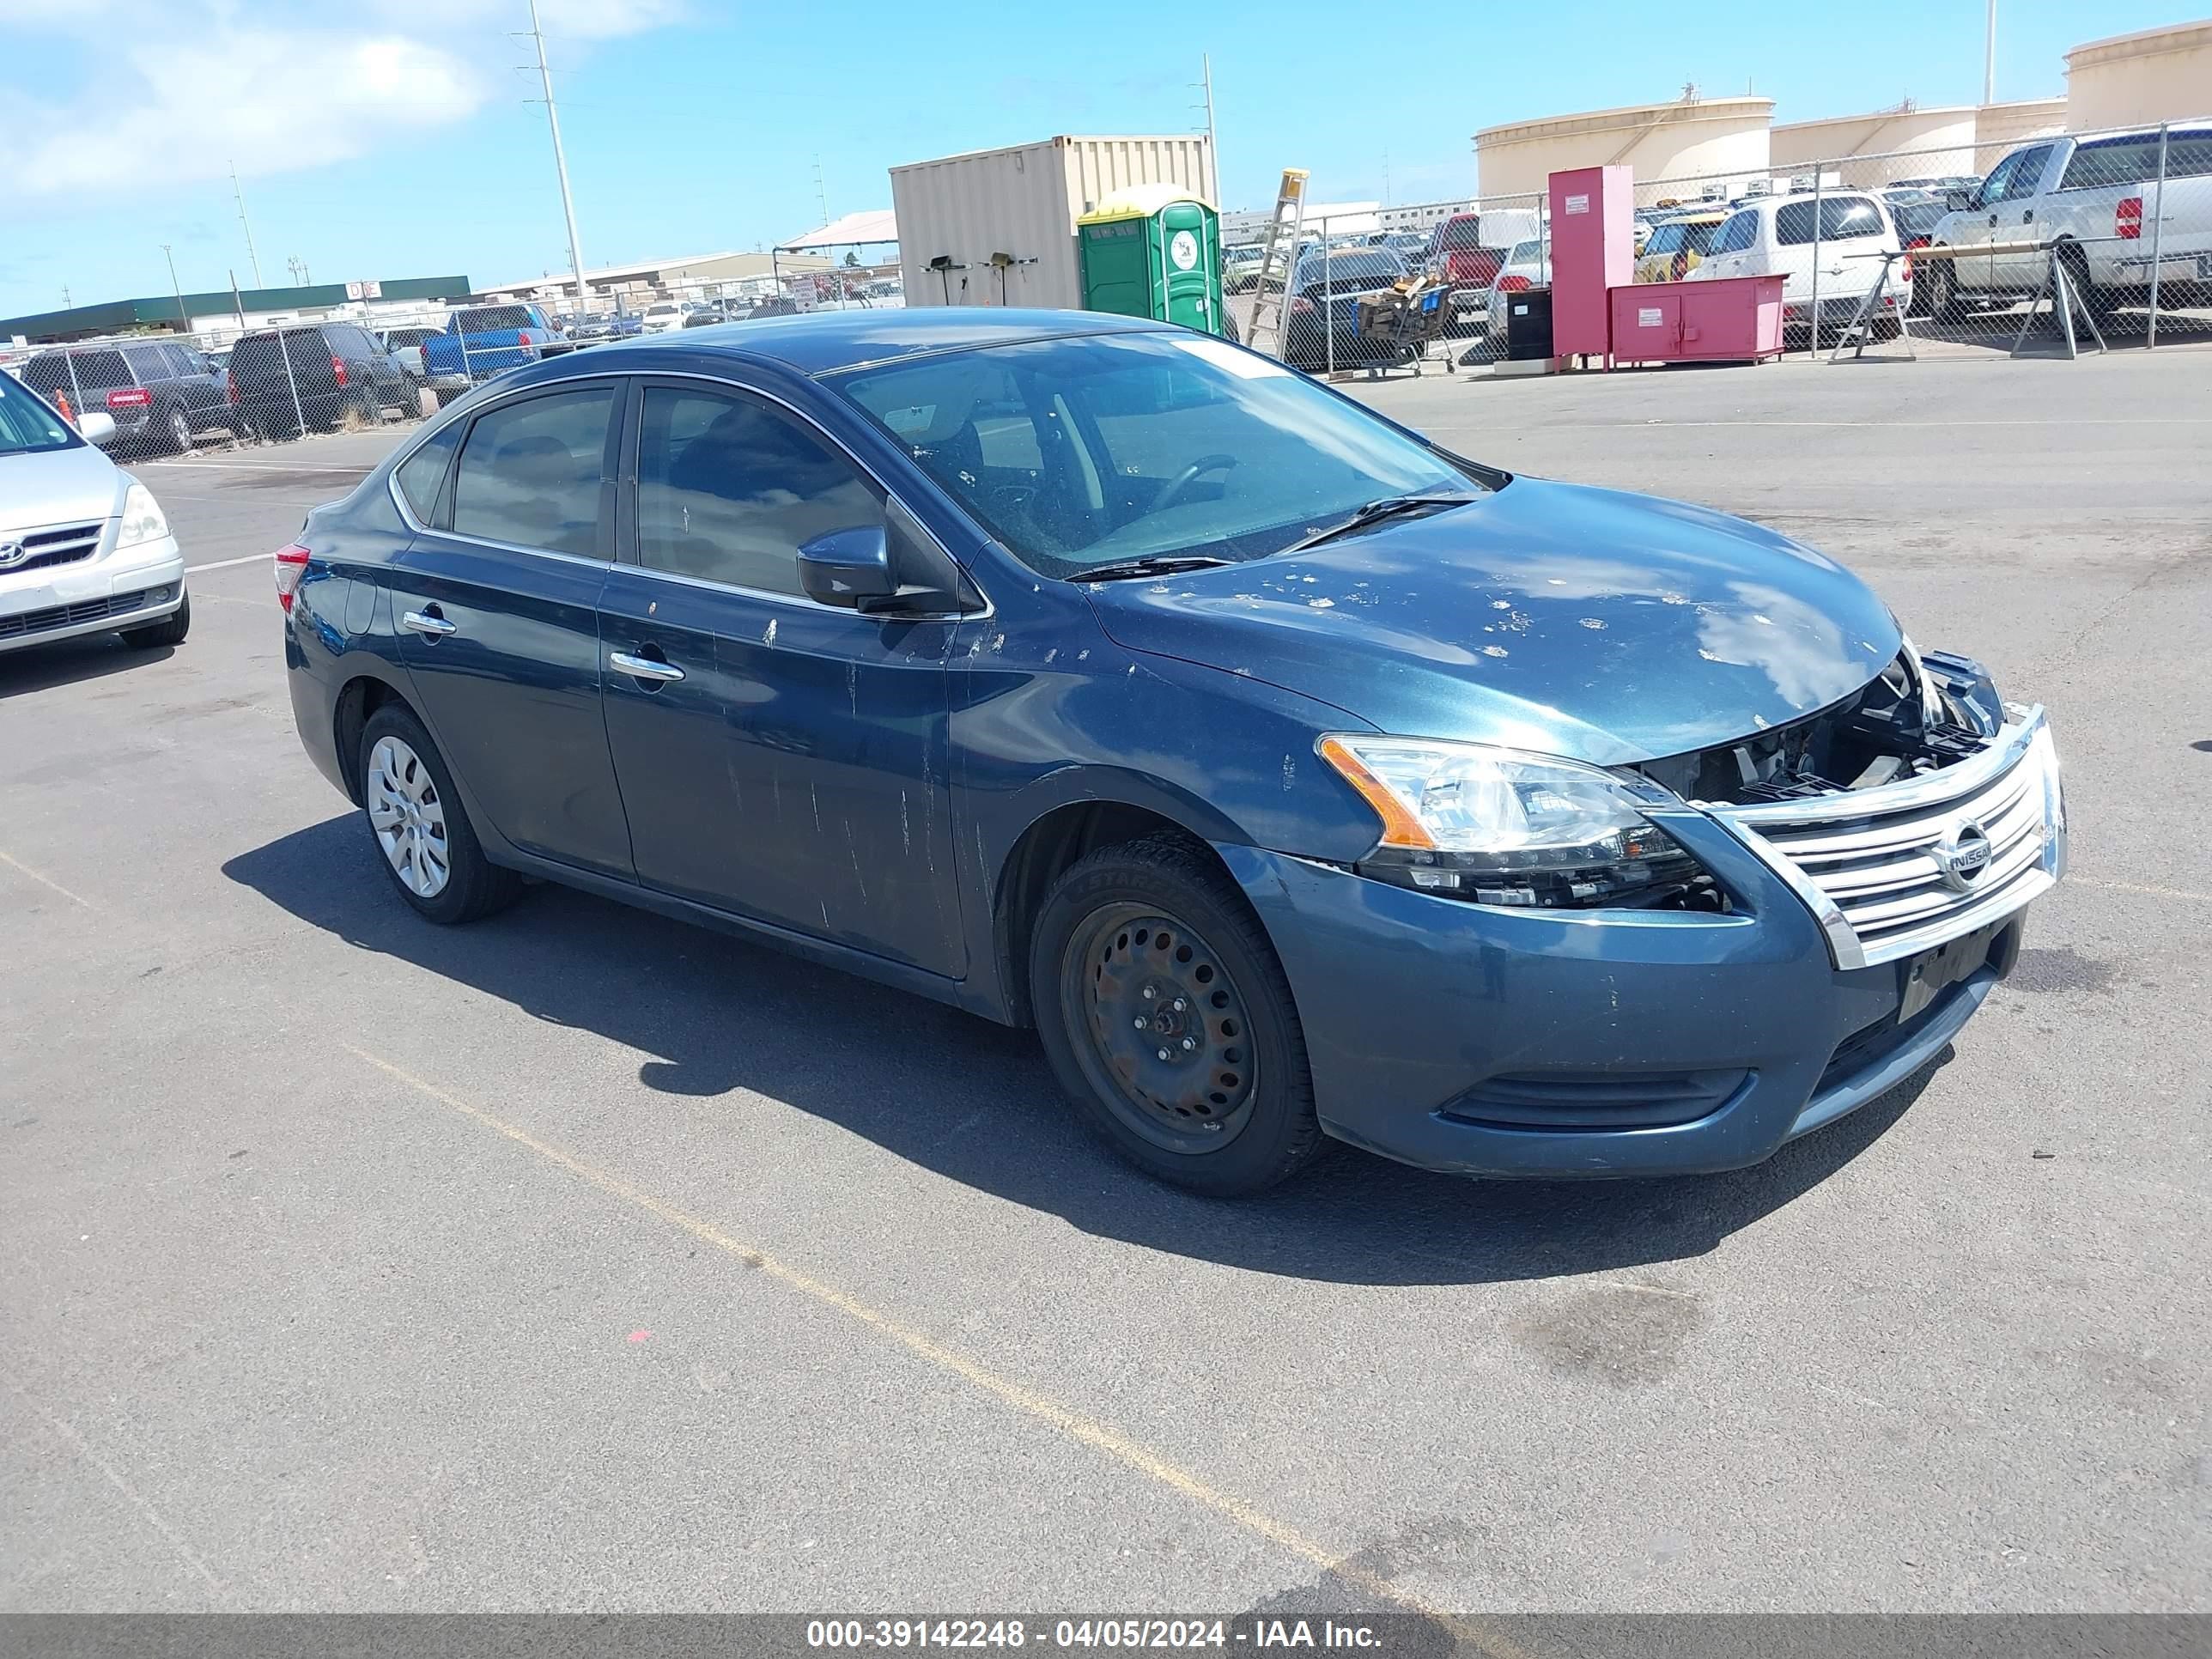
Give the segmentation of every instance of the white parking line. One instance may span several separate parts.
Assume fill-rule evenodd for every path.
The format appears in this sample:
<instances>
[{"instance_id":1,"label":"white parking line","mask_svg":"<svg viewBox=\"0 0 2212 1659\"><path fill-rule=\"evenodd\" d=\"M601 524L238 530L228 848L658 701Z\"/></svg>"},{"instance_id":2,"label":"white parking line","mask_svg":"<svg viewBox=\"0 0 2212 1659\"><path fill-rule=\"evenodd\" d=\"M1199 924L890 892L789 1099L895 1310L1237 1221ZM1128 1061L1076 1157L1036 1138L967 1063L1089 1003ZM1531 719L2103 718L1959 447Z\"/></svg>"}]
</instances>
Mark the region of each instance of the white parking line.
<instances>
[{"instance_id":1,"label":"white parking line","mask_svg":"<svg viewBox=\"0 0 2212 1659\"><path fill-rule=\"evenodd\" d=\"M187 574L222 569L242 565L269 562L272 556L267 552L185 568Z\"/></svg>"}]
</instances>

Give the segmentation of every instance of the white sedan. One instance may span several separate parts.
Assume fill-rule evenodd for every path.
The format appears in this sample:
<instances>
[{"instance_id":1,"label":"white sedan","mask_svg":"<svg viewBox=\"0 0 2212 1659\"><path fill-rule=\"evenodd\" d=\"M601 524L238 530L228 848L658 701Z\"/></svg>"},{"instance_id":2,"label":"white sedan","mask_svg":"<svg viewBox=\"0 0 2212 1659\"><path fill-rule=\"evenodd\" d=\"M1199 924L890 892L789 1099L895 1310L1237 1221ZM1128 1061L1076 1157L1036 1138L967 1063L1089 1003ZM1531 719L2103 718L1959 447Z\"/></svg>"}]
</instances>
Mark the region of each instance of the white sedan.
<instances>
[{"instance_id":1,"label":"white sedan","mask_svg":"<svg viewBox=\"0 0 2212 1659\"><path fill-rule=\"evenodd\" d=\"M1516 243L1510 249L1487 294L1487 343L1502 355L1507 343L1507 305L1512 294L1549 284L1551 276L1545 245L1534 238Z\"/></svg>"}]
</instances>

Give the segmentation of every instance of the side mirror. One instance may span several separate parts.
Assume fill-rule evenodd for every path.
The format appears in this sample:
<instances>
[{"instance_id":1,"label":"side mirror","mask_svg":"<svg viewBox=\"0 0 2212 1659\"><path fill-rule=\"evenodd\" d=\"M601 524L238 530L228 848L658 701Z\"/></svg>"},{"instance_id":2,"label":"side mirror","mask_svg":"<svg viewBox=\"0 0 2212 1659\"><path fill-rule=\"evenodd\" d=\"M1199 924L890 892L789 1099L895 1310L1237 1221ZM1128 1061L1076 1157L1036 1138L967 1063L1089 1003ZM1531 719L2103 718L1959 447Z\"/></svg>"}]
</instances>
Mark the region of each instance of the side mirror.
<instances>
[{"instance_id":1,"label":"side mirror","mask_svg":"<svg viewBox=\"0 0 2212 1659\"><path fill-rule=\"evenodd\" d=\"M799 574L803 592L819 603L866 611L873 608L869 602L888 599L899 591L885 530L880 524L828 532L802 545L798 551Z\"/></svg>"},{"instance_id":2,"label":"side mirror","mask_svg":"<svg viewBox=\"0 0 2212 1659\"><path fill-rule=\"evenodd\" d=\"M88 442L104 447L112 441L118 430L112 416L102 411L90 411L83 414L78 418L77 429L80 436Z\"/></svg>"},{"instance_id":3,"label":"side mirror","mask_svg":"<svg viewBox=\"0 0 2212 1659\"><path fill-rule=\"evenodd\" d=\"M1974 204L1974 192L1957 188L1952 188L1945 191L1945 202L1948 210L1953 211L1971 210Z\"/></svg>"}]
</instances>

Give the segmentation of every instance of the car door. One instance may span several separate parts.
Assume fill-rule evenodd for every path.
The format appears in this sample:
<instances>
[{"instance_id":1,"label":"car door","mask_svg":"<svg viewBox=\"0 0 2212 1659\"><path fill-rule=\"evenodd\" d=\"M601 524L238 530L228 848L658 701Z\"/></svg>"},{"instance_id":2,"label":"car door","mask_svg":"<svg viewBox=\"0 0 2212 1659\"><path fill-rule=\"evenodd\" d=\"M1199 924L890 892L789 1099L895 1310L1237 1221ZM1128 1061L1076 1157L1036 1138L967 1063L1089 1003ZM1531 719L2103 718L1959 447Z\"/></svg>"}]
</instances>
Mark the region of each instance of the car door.
<instances>
[{"instance_id":1,"label":"car door","mask_svg":"<svg viewBox=\"0 0 2212 1659\"><path fill-rule=\"evenodd\" d=\"M1962 251L1954 261L1956 287L1962 291L1984 292L1991 287L1990 248L1997 222L2001 204L2014 172L2027 152L2023 151L2005 156L1978 185L1971 209L1959 214L1952 222L1951 244Z\"/></svg>"},{"instance_id":2,"label":"car door","mask_svg":"<svg viewBox=\"0 0 2212 1659\"><path fill-rule=\"evenodd\" d=\"M623 557L601 598L607 729L641 884L684 897L953 977L965 969L950 829L947 659L957 620L894 619L814 603L800 591L798 548L830 531L887 523L893 538L924 533L842 447L788 405L722 380L641 378L632 394L635 447L623 471Z\"/></svg>"},{"instance_id":3,"label":"car door","mask_svg":"<svg viewBox=\"0 0 2212 1659\"><path fill-rule=\"evenodd\" d=\"M1987 224L1993 247L2015 250L1991 253L1988 285L1996 291L2032 289L2039 284L2048 264L2048 256L2024 245L2044 243L2050 232L2037 216L2042 204L2042 182L2056 146L2045 143L2023 150L2014 157L2014 167L2004 185L2002 198L1991 203Z\"/></svg>"},{"instance_id":4,"label":"car door","mask_svg":"<svg viewBox=\"0 0 2212 1659\"><path fill-rule=\"evenodd\" d=\"M611 563L621 379L609 375L537 388L489 405L471 421L449 475L431 492L432 511L391 572L391 612L420 709L470 802L501 836L527 853L625 878L633 872L626 819L609 755L602 707L597 604Z\"/></svg>"}]
</instances>

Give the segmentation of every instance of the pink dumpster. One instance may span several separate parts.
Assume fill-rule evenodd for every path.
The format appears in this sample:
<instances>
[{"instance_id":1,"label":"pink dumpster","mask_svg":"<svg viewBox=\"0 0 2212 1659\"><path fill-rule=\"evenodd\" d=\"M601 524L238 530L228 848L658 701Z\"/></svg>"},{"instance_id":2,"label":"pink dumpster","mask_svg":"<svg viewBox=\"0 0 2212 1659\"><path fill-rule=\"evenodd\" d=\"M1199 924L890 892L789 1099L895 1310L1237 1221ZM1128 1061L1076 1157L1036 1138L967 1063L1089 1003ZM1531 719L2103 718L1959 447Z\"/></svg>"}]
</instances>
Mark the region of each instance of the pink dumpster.
<instances>
[{"instance_id":1,"label":"pink dumpster","mask_svg":"<svg viewBox=\"0 0 2212 1659\"><path fill-rule=\"evenodd\" d=\"M1611 349L1607 363L1760 360L1781 356L1783 349L1783 279L1780 275L1612 287L1611 291Z\"/></svg>"}]
</instances>

